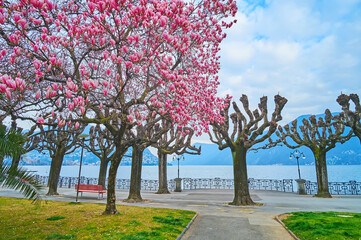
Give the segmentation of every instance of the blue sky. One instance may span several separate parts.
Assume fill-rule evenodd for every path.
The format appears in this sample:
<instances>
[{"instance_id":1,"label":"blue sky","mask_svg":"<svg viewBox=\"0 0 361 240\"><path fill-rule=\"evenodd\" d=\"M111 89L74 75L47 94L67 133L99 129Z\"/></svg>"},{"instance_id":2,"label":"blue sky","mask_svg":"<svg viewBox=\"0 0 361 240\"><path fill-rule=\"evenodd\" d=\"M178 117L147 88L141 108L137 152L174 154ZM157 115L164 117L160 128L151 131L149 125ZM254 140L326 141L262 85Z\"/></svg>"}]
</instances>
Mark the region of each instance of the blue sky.
<instances>
[{"instance_id":1,"label":"blue sky","mask_svg":"<svg viewBox=\"0 0 361 240\"><path fill-rule=\"evenodd\" d=\"M323 113L327 107L332 111L340 111L340 107L335 100L340 93L356 93L361 95L361 1L343 0L262 0L256 1L238 1L239 10L236 17L238 21L232 28L227 31L227 37L221 45L221 65L219 95L231 94L237 101L243 93L249 96L251 106L255 108L261 96L267 95L271 104L273 101L273 96L278 93L287 98L288 102L283 112L284 119L282 123L287 123L300 115Z\"/></svg>"}]
</instances>

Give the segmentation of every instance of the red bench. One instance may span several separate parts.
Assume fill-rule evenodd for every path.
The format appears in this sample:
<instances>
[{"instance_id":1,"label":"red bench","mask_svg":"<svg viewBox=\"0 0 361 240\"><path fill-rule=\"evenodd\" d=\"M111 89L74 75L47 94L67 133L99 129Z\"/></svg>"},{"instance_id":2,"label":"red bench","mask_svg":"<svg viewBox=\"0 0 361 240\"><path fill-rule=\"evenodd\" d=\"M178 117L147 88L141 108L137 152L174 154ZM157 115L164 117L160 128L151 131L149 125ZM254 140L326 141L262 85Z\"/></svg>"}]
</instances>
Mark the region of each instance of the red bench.
<instances>
[{"instance_id":1,"label":"red bench","mask_svg":"<svg viewBox=\"0 0 361 240\"><path fill-rule=\"evenodd\" d=\"M79 187L79 191L81 194L82 197L82 193L85 192L98 193L98 199L102 199L103 199L103 193L106 193L105 189L104 191L102 185L92 185L84 184L80 184ZM77 192L77 184L75 184L75 189ZM100 198L100 193L102 197L102 198Z\"/></svg>"}]
</instances>

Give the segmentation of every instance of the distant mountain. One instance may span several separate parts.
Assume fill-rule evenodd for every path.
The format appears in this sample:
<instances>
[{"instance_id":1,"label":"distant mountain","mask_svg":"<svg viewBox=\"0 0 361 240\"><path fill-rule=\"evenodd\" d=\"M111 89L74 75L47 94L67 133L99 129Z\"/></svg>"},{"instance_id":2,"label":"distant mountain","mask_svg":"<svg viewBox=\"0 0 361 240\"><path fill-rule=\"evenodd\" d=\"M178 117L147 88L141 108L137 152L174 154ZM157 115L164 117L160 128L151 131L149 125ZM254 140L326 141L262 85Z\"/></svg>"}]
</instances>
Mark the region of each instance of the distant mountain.
<instances>
[{"instance_id":1,"label":"distant mountain","mask_svg":"<svg viewBox=\"0 0 361 240\"><path fill-rule=\"evenodd\" d=\"M197 147L201 146L201 155L193 155L185 154L185 161L180 161L180 165L232 165L233 163L230 149L219 150L216 144L203 144L196 143ZM294 151L284 146L278 146L267 150L260 150L257 152L249 152L247 155L247 163L250 165L296 165L296 159L289 159L290 152ZM335 149L330 150L327 154L327 163L330 165L357 165L361 164L361 146L359 141L356 137L343 144L337 144ZM44 152L44 154L38 153L37 151L33 151L26 154L21 162L24 165L50 165L51 160L48 152ZM75 165L79 164L81 152L80 148L73 153L65 156L64 163L66 165ZM297 150L304 152L306 159L299 159L301 165L314 165L314 160L312 152L307 147L302 147ZM144 152L143 165L158 165L158 158L152 154L147 148ZM99 159L91 153L84 150L83 160L84 164L91 165L99 165ZM124 157L121 162L121 165L131 165L131 157ZM307 118L311 115L304 115L297 118L300 125L303 118ZM131 156L132 150L131 147L125 154ZM324 113L316 116L317 117L324 117ZM85 132L89 132L88 128ZM277 136L273 135L274 139Z\"/></svg>"},{"instance_id":2,"label":"distant mountain","mask_svg":"<svg viewBox=\"0 0 361 240\"><path fill-rule=\"evenodd\" d=\"M23 156L21 163L21 165L50 165L51 159L47 150L42 153L35 151L31 151ZM65 156L64 159L63 165L78 165L80 161L81 153L81 148L79 148L72 153ZM100 161L95 155L89 152L84 149L83 158L83 165L99 165ZM158 165L158 158L153 155L147 148L143 155L143 165ZM124 157L122 160L120 165L124 166L131 165L131 157ZM132 156L132 148L129 148L125 155Z\"/></svg>"},{"instance_id":3,"label":"distant mountain","mask_svg":"<svg viewBox=\"0 0 361 240\"><path fill-rule=\"evenodd\" d=\"M185 155L185 161L180 162L181 165L233 165L231 152L229 148L222 151L219 150L217 144L196 144L197 147L201 146L202 151L201 155ZM278 146L273 148L256 152L251 151L247 153L247 163L250 165L293 165L297 164L296 159L289 159L290 154L293 150L285 146ZM361 164L361 146L358 138L354 137L344 144L337 144L335 148L329 151L326 156L328 165L357 165ZM306 147L300 147L298 150L304 153L307 159L299 159L301 165L314 165L314 158L312 152ZM312 115L304 115L299 117L298 118L298 125L302 124L302 118L308 118ZM326 114L320 114L315 117L324 117ZM275 134L273 138L276 138ZM262 144L258 145L262 147Z\"/></svg>"},{"instance_id":4,"label":"distant mountain","mask_svg":"<svg viewBox=\"0 0 361 240\"><path fill-rule=\"evenodd\" d=\"M196 144L197 147L201 145L202 151L201 155L193 155L185 154L185 161L180 161L180 165L232 165L233 163L232 157L230 149L219 150L217 144L205 144ZM293 165L297 164L296 159L294 158L290 160L289 155L293 150L285 146L278 146L273 148L256 152L251 151L247 153L247 163L250 165ZM343 144L337 144L335 148L329 151L326 156L328 165L361 165L361 146L359 141L356 137ZM297 149L305 154L306 158L304 159L300 158L299 161L301 165L314 165L314 158L312 153L307 147L302 147Z\"/></svg>"}]
</instances>

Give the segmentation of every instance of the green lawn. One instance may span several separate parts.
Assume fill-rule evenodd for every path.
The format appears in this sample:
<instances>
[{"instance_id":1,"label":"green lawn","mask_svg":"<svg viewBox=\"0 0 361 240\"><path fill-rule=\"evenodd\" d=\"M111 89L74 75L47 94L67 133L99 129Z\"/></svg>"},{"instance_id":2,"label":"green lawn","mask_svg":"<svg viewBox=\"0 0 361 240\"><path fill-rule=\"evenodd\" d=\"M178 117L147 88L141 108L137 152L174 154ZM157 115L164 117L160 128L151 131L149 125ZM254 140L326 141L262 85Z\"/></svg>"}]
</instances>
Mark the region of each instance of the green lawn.
<instances>
[{"instance_id":1,"label":"green lawn","mask_svg":"<svg viewBox=\"0 0 361 240\"><path fill-rule=\"evenodd\" d=\"M97 239L115 239L130 240L153 239L161 240L164 239L176 239L193 217L195 212L179 210L150 208L126 206L117 206L118 211L122 214L114 216L105 216L101 215L105 208L105 204L72 204L68 202L47 201L37 205L28 200L22 199L8 198L0 197L0 239Z\"/></svg>"},{"instance_id":2,"label":"green lawn","mask_svg":"<svg viewBox=\"0 0 361 240\"><path fill-rule=\"evenodd\" d=\"M339 240L344 239L361 239L361 213L335 212L295 212L290 214L287 218L282 220L287 227L298 237L302 240L325 239Z\"/></svg>"}]
</instances>

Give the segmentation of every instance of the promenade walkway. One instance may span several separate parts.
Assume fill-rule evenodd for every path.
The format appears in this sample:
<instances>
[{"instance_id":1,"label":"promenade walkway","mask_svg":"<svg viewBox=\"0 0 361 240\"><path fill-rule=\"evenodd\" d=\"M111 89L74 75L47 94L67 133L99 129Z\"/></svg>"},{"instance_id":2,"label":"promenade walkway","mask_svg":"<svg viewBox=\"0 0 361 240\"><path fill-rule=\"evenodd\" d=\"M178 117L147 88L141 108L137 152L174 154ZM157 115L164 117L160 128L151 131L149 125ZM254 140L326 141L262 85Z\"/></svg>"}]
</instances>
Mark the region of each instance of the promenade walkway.
<instances>
[{"instance_id":1,"label":"promenade walkway","mask_svg":"<svg viewBox=\"0 0 361 240\"><path fill-rule=\"evenodd\" d=\"M265 204L263 206L247 207L243 207L229 206L227 203L231 201L233 197L233 190L189 190L179 193L175 193L163 195L154 194L153 192L142 192L142 198L148 200L141 203L125 203L120 200L127 198L129 192L125 191L117 191L118 204L148 207L166 208L185 209L195 211L199 214L195 221L182 239L199 240L246 240L250 239L255 240L261 239L270 240L284 240L293 239L283 227L279 223L274 220L275 216L283 213L297 211L330 211L361 212L361 196L336 196L330 199L315 198L311 196L302 196L292 193L252 190L251 195L254 201ZM59 188L60 195L55 197L46 197L50 200L75 201L75 193L74 189ZM80 198L80 202L105 203L106 199L100 200L96 199L96 194L84 193L82 198ZM18 193L12 190L0 189L0 196L17 197L22 197Z\"/></svg>"}]
</instances>

